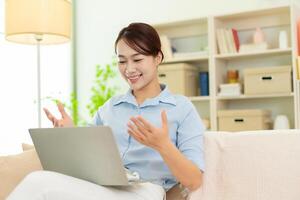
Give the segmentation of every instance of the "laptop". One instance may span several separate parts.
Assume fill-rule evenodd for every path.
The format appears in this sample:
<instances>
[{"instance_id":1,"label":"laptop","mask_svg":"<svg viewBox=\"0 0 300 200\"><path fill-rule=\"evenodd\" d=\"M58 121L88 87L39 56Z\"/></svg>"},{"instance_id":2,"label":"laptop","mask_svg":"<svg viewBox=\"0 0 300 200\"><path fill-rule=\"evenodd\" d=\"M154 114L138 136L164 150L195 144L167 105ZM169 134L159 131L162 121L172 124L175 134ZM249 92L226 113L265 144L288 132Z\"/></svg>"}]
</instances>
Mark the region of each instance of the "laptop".
<instances>
[{"instance_id":1,"label":"laptop","mask_svg":"<svg viewBox=\"0 0 300 200\"><path fill-rule=\"evenodd\" d=\"M29 129L30 134L39 157L44 170L53 171L88 181L101 185L110 186L125 186L133 184L133 183L142 182L139 178L137 173L131 173L124 168L117 145L114 138L111 128L107 126L98 126L96 127L57 128L49 128Z\"/></svg>"}]
</instances>

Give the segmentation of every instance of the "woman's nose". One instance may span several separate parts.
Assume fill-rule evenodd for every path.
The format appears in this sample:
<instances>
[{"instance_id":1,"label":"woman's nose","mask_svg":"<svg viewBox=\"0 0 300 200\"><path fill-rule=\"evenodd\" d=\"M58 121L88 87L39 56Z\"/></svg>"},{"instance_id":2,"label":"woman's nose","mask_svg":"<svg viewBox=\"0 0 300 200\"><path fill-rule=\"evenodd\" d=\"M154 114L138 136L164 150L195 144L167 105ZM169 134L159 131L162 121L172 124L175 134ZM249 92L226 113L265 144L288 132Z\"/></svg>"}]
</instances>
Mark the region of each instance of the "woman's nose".
<instances>
[{"instance_id":1,"label":"woman's nose","mask_svg":"<svg viewBox=\"0 0 300 200\"><path fill-rule=\"evenodd\" d=\"M127 63L126 70L127 73L131 73L136 71L136 67L131 63Z\"/></svg>"}]
</instances>

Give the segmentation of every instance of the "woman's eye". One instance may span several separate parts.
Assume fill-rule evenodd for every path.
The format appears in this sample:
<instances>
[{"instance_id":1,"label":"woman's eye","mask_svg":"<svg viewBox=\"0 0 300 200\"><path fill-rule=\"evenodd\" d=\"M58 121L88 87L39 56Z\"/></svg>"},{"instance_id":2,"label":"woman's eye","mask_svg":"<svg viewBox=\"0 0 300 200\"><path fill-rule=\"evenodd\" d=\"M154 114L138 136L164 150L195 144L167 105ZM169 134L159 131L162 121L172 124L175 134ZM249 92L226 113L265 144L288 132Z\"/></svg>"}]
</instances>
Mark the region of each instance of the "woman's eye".
<instances>
[{"instance_id":1,"label":"woman's eye","mask_svg":"<svg viewBox=\"0 0 300 200\"><path fill-rule=\"evenodd\" d=\"M143 59L135 59L134 62L139 62Z\"/></svg>"},{"instance_id":2,"label":"woman's eye","mask_svg":"<svg viewBox=\"0 0 300 200\"><path fill-rule=\"evenodd\" d=\"M119 61L119 64L125 64L127 62L125 61Z\"/></svg>"}]
</instances>

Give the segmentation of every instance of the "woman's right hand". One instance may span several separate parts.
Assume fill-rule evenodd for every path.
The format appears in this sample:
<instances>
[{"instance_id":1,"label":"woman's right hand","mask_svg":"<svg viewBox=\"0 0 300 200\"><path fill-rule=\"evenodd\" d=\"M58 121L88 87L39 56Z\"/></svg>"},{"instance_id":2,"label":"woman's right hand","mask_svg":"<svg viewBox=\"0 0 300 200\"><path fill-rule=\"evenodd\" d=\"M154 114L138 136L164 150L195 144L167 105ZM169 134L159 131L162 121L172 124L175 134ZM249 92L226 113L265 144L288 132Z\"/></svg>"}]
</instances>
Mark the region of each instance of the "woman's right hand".
<instances>
[{"instance_id":1,"label":"woman's right hand","mask_svg":"<svg viewBox=\"0 0 300 200\"><path fill-rule=\"evenodd\" d=\"M44 108L43 109L47 117L52 123L54 127L74 127L74 124L71 118L66 112L62 103L58 101L57 104L58 109L61 114L61 119L58 119L53 116L54 115L50 113L48 109Z\"/></svg>"}]
</instances>

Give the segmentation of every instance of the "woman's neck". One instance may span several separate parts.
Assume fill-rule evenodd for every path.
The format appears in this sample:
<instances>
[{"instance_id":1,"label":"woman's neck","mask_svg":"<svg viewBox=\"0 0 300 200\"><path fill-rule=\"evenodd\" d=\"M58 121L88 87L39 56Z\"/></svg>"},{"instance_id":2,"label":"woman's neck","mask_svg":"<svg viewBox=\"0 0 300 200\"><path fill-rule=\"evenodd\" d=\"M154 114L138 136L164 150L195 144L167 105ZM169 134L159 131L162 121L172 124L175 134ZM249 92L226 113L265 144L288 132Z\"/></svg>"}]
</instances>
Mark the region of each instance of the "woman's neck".
<instances>
[{"instance_id":1,"label":"woman's neck","mask_svg":"<svg viewBox=\"0 0 300 200\"><path fill-rule=\"evenodd\" d=\"M141 90L137 90L133 91L133 95L134 95L139 106L140 105L148 98L152 98L155 97L160 94L161 90L160 85L158 81L155 81L151 82L143 88Z\"/></svg>"}]
</instances>

